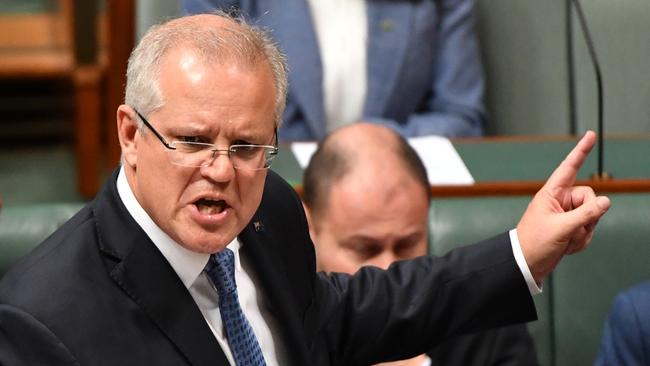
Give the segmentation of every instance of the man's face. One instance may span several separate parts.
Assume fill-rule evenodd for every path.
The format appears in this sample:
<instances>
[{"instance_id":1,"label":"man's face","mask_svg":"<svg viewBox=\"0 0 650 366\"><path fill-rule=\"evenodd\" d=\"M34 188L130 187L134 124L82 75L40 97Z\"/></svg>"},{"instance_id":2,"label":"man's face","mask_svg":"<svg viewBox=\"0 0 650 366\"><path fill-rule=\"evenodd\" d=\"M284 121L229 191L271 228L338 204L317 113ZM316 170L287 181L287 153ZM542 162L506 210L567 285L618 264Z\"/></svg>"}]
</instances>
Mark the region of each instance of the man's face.
<instances>
[{"instance_id":1,"label":"man's face","mask_svg":"<svg viewBox=\"0 0 650 366\"><path fill-rule=\"evenodd\" d=\"M211 253L219 251L232 241L248 223L260 204L266 172L234 169L226 153L221 152L210 166L202 167L185 167L172 164L168 155L171 150L166 149L151 131L135 132L133 153L125 155L129 181L140 204L160 228L181 245L195 252ZM232 144L272 144L274 140L274 123L275 92L271 70L265 62L252 67L238 66L236 61L206 64L192 51L181 47L169 52L161 62L160 85L165 106L145 117L167 141L186 141L212 143L225 150Z\"/></svg>"},{"instance_id":2,"label":"man's face","mask_svg":"<svg viewBox=\"0 0 650 366\"><path fill-rule=\"evenodd\" d=\"M427 220L429 199L424 189L403 172L400 177L394 178L400 182L393 189L379 181L369 182L354 176L346 177L333 185L329 197L327 206L312 225L311 234L316 247L319 271L353 273L364 265L371 265L386 269L393 261L425 255L427 251Z\"/></svg>"}]
</instances>

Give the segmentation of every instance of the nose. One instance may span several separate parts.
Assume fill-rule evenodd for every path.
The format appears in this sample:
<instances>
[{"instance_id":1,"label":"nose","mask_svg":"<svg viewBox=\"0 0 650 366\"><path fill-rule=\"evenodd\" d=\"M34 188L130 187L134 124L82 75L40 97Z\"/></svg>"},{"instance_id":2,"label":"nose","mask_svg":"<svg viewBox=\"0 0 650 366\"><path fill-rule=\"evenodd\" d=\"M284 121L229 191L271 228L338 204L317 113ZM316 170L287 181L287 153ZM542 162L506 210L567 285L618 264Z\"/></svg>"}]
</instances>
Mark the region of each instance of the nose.
<instances>
[{"instance_id":1,"label":"nose","mask_svg":"<svg viewBox=\"0 0 650 366\"><path fill-rule=\"evenodd\" d=\"M217 182L226 182L232 180L235 174L233 165L231 161L227 150L218 150L213 152L212 158L206 161L200 168L201 174L205 177Z\"/></svg>"},{"instance_id":2,"label":"nose","mask_svg":"<svg viewBox=\"0 0 650 366\"><path fill-rule=\"evenodd\" d=\"M383 269L387 269L392 263L398 259L394 254L388 251L385 251L379 255L372 261L372 265Z\"/></svg>"}]
</instances>

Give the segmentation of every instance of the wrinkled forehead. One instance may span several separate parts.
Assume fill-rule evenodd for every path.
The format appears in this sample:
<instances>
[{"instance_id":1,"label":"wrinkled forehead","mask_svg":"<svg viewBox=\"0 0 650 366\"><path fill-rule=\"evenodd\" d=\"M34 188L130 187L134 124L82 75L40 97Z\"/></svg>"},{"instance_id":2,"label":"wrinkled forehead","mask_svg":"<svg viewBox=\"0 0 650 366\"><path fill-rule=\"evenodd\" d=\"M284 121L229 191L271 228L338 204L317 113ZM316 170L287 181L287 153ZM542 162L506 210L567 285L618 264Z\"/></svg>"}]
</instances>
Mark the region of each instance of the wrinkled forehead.
<instances>
[{"instance_id":1,"label":"wrinkled forehead","mask_svg":"<svg viewBox=\"0 0 650 366\"><path fill-rule=\"evenodd\" d=\"M187 80L195 83L208 76L213 77L215 84L211 85L203 85L203 87L219 87L218 83L222 77L235 76L252 80L271 98L276 98L276 82L270 62L262 55L251 56L229 51L215 53L209 52L193 44L185 44L168 51L161 60L161 66L159 72L159 79L169 76L169 73L182 73Z\"/></svg>"},{"instance_id":2,"label":"wrinkled forehead","mask_svg":"<svg viewBox=\"0 0 650 366\"><path fill-rule=\"evenodd\" d=\"M223 45L216 49L212 46L190 40L186 40L167 49L161 56L159 63L158 75L159 77L166 71L166 67L177 62L181 61L185 64L191 61L191 65L201 66L207 69L226 68L234 66L249 70L253 70L261 66L270 68L270 64L264 55L252 50L245 51L239 50L235 46Z\"/></svg>"},{"instance_id":3,"label":"wrinkled forehead","mask_svg":"<svg viewBox=\"0 0 650 366\"><path fill-rule=\"evenodd\" d=\"M193 49L179 49L169 53L161 68L160 87L162 103L160 112L173 115L170 121L196 129L191 135L211 135L215 128L229 126L243 133L247 131L254 134L264 134L264 143L269 143L275 124L275 91L272 74L269 67L263 63L253 66L243 65L234 60L223 60L218 63L209 63L201 59ZM205 132L201 129L213 129ZM255 142L261 143L256 137Z\"/></svg>"}]
</instances>

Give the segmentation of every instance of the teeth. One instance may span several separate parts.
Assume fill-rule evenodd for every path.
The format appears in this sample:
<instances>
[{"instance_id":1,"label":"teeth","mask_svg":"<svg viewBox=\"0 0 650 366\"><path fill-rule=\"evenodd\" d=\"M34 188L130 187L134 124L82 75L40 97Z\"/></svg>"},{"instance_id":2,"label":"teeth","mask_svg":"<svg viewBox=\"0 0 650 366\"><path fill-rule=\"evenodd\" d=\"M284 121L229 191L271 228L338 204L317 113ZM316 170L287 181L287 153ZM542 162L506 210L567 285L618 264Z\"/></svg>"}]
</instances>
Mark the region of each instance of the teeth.
<instances>
[{"instance_id":1,"label":"teeth","mask_svg":"<svg viewBox=\"0 0 650 366\"><path fill-rule=\"evenodd\" d=\"M214 201L205 199L201 199L195 204L200 212L205 215L212 215L220 213L225 209L225 201Z\"/></svg>"}]
</instances>

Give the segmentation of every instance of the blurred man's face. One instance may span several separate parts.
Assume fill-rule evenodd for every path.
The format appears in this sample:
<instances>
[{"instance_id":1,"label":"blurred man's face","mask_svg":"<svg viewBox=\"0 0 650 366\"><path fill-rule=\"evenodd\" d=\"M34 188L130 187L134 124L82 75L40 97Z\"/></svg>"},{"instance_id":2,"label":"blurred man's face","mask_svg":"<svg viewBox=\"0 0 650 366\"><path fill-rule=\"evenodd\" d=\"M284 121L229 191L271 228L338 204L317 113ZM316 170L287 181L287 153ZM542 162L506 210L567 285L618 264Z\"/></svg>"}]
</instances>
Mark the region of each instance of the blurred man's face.
<instances>
[{"instance_id":1,"label":"blurred man's face","mask_svg":"<svg viewBox=\"0 0 650 366\"><path fill-rule=\"evenodd\" d=\"M400 169L398 170L386 169L395 173L397 177L386 179L397 183L385 185L380 181L368 182L353 176L346 177L334 185L330 193L327 206L316 220L312 217L311 234L316 246L318 267L322 271L352 273L364 265L371 265L386 269L393 261L421 256L427 254L427 231L429 198L422 186Z\"/></svg>"},{"instance_id":2,"label":"blurred man's face","mask_svg":"<svg viewBox=\"0 0 650 366\"><path fill-rule=\"evenodd\" d=\"M260 204L266 174L265 170L235 170L226 153L221 152L211 165L200 167L187 167L171 164L168 151L150 130L135 132L133 147L123 150L130 184L138 201L157 225L179 244L192 251L210 253L220 251L237 236L248 223ZM240 66L234 61L206 64L191 50L179 47L166 55L161 64L160 84L165 106L144 117L168 141L202 142L216 144L219 149L226 149L233 144L272 144L274 140L274 124L275 90L271 70L265 62L252 67Z\"/></svg>"}]
</instances>

